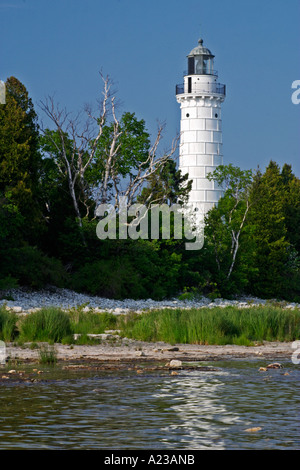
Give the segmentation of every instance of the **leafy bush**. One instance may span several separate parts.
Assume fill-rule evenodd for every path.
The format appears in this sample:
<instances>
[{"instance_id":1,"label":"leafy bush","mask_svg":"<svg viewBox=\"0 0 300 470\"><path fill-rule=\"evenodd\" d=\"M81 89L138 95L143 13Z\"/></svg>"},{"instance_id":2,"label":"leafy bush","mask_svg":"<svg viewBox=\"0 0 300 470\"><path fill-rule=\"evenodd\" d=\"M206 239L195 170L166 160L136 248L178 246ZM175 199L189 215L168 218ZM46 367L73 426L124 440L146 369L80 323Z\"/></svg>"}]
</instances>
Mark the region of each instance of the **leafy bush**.
<instances>
[{"instance_id":1,"label":"leafy bush","mask_svg":"<svg viewBox=\"0 0 300 470\"><path fill-rule=\"evenodd\" d=\"M9 274L9 275L1 279L0 280L0 291L2 290L6 290L16 288L18 287L18 281ZM1 297L1 291L0 293L0 299ZM8 299L6 300L10 300L12 299Z\"/></svg>"},{"instance_id":2,"label":"leafy bush","mask_svg":"<svg viewBox=\"0 0 300 470\"><path fill-rule=\"evenodd\" d=\"M73 277L73 287L75 290L87 292L93 295L119 299L128 297L137 298L143 295L144 291L139 274L135 272L130 262L125 258L117 258L117 259L97 261L85 264Z\"/></svg>"},{"instance_id":3,"label":"leafy bush","mask_svg":"<svg viewBox=\"0 0 300 470\"><path fill-rule=\"evenodd\" d=\"M35 247L25 246L24 247L16 248L9 250L3 255L4 261L1 269L3 277L14 279L14 281L18 280L21 285L23 285L34 288L41 288L48 284L56 285L56 286L61 287L65 286L67 281L67 275L60 261L54 258L50 258Z\"/></svg>"}]
</instances>

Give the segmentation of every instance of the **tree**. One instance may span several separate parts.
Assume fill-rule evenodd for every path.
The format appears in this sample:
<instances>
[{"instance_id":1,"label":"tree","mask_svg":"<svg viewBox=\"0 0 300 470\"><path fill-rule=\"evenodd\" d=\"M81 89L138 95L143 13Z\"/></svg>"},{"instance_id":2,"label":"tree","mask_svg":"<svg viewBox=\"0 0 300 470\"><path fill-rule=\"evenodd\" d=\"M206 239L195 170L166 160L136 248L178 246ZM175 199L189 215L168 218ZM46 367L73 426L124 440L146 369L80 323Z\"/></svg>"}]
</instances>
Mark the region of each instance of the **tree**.
<instances>
[{"instance_id":1,"label":"tree","mask_svg":"<svg viewBox=\"0 0 300 470\"><path fill-rule=\"evenodd\" d=\"M231 277L237 261L237 257L240 247L242 234L245 230L245 224L250 208L249 192L252 180L252 170L243 170L230 164L226 166L222 165L218 166L214 172L208 175L208 180L214 180L224 191L223 197L219 200L218 205L211 209L206 217L206 224L205 233L207 237L207 244L211 246L214 253L217 269L224 277L228 281Z\"/></svg>"},{"instance_id":2,"label":"tree","mask_svg":"<svg viewBox=\"0 0 300 470\"><path fill-rule=\"evenodd\" d=\"M26 241L36 241L40 233L41 223L41 213L39 203L39 179L41 159L38 147L38 140L39 132L36 114L32 102L24 85L16 77L9 77L6 82L6 104L0 105L0 210L4 214L17 214L19 237L23 236Z\"/></svg>"},{"instance_id":3,"label":"tree","mask_svg":"<svg viewBox=\"0 0 300 470\"><path fill-rule=\"evenodd\" d=\"M188 196L192 186L192 181L188 179L188 174L182 175L180 170L176 170L176 162L173 160L168 160L166 164L158 169L149 179L147 187L143 188L141 195L138 199L139 202L146 205L153 203L158 204L164 204L166 203L170 205L175 204L183 204L187 202Z\"/></svg>"},{"instance_id":4,"label":"tree","mask_svg":"<svg viewBox=\"0 0 300 470\"><path fill-rule=\"evenodd\" d=\"M253 253L255 265L260 275L251 281L253 290L256 295L289 298L300 295L300 262L298 249L300 224L299 223L300 189L299 180L292 174L290 166L284 165L281 173L278 164L271 161L263 175L259 170L255 175L250 197L251 200L258 201L253 207L249 216L249 222L253 228L253 239L256 245Z\"/></svg>"},{"instance_id":5,"label":"tree","mask_svg":"<svg viewBox=\"0 0 300 470\"><path fill-rule=\"evenodd\" d=\"M110 92L112 84L109 78L101 75L103 82L103 98L98 108L97 116L93 115L90 108L86 107L87 118L83 126L78 117L74 119L64 110L55 105L54 100L50 98L41 104L42 109L54 125L55 131L44 130L45 137L49 139L56 152L48 152L61 173L66 175L69 190L79 227L83 227L82 219L90 213L91 208L112 201L118 208L121 196L128 200L128 206L132 204L147 180L172 157L176 149L177 139L173 144L171 150L158 158L157 149L162 136L163 126L159 126L157 135L152 146L150 146L148 136L144 128L144 121L138 121L131 113L125 113L120 121L116 114L115 96ZM125 189L121 187L125 181ZM83 205L86 211L81 211ZM111 114L112 120L108 122Z\"/></svg>"}]
</instances>

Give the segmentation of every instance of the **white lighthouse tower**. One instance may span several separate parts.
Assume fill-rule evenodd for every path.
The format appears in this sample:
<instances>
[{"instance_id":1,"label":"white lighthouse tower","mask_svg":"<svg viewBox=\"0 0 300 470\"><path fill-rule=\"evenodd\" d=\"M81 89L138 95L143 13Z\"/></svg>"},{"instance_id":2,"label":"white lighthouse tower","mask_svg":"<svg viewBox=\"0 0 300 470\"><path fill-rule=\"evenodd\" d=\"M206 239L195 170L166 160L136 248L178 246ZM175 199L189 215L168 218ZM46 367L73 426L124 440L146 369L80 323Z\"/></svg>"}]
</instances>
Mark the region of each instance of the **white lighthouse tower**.
<instances>
[{"instance_id":1,"label":"white lighthouse tower","mask_svg":"<svg viewBox=\"0 0 300 470\"><path fill-rule=\"evenodd\" d=\"M205 213L217 203L222 194L221 188L213 181L209 181L206 177L208 173L213 172L218 165L223 164L222 148L221 105L225 98L225 85L217 83L218 75L214 68L214 56L203 44L203 40L199 39L197 46L188 54L188 70L184 77L184 83L176 86L176 99L180 104L181 112L179 168L183 174L189 174L189 180L193 180L192 189L189 195L189 204L197 210L198 216L203 220Z\"/></svg>"}]
</instances>

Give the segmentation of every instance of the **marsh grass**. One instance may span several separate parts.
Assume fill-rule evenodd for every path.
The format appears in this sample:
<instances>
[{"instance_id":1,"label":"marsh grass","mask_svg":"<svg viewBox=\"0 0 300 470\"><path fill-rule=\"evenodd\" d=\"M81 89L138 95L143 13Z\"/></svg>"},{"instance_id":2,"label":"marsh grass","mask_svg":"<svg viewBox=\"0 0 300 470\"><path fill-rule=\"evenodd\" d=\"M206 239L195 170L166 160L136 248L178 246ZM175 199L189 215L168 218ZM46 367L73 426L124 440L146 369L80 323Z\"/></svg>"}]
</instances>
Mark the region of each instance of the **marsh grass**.
<instances>
[{"instance_id":1,"label":"marsh grass","mask_svg":"<svg viewBox=\"0 0 300 470\"><path fill-rule=\"evenodd\" d=\"M9 342L13 341L17 334L17 317L15 313L7 311L4 304L4 306L0 306L0 340L6 341Z\"/></svg>"},{"instance_id":2,"label":"marsh grass","mask_svg":"<svg viewBox=\"0 0 300 470\"><path fill-rule=\"evenodd\" d=\"M139 315L132 316L126 319L120 319L123 332L127 337L145 341L163 341L172 344L180 343L201 344L229 344L250 345L254 342L261 341L292 341L300 337L300 310L291 311L269 306L253 307L245 309L240 309L236 307L191 309L187 310L178 309L174 310L166 309L152 311Z\"/></svg>"},{"instance_id":3,"label":"marsh grass","mask_svg":"<svg viewBox=\"0 0 300 470\"><path fill-rule=\"evenodd\" d=\"M30 314L21 320L19 325L20 337L23 341L45 341L60 342L65 337L72 333L70 318L68 314L60 309L51 307L49 308L43 308L40 310Z\"/></svg>"},{"instance_id":4,"label":"marsh grass","mask_svg":"<svg viewBox=\"0 0 300 470\"><path fill-rule=\"evenodd\" d=\"M0 307L0 339L22 343L29 342L37 343L39 342L71 344L96 344L97 340L89 338L87 334L100 334L109 329L121 329L121 336L149 342L161 341L173 344L180 343L222 345L229 344L250 345L255 342L270 341L293 341L300 338L300 309L290 310L277 306L267 304L261 307L250 306L242 309L232 306L224 308L219 307L194 309L164 309L154 310L139 314L132 312L127 315L118 316L108 313L85 312L80 308L65 312L58 308L44 308L25 317L19 318L13 313L8 311L4 307ZM82 334L78 340L74 340L74 333Z\"/></svg>"},{"instance_id":5,"label":"marsh grass","mask_svg":"<svg viewBox=\"0 0 300 470\"><path fill-rule=\"evenodd\" d=\"M99 334L103 333L107 329L114 329L117 323L117 316L109 313L83 312L81 309L77 310L72 309L69 314L70 316L71 327L73 333L79 333L83 335L90 334Z\"/></svg>"},{"instance_id":6,"label":"marsh grass","mask_svg":"<svg viewBox=\"0 0 300 470\"><path fill-rule=\"evenodd\" d=\"M54 365L57 361L57 355L54 346L48 345L42 345L39 349L39 363L41 364Z\"/></svg>"}]
</instances>

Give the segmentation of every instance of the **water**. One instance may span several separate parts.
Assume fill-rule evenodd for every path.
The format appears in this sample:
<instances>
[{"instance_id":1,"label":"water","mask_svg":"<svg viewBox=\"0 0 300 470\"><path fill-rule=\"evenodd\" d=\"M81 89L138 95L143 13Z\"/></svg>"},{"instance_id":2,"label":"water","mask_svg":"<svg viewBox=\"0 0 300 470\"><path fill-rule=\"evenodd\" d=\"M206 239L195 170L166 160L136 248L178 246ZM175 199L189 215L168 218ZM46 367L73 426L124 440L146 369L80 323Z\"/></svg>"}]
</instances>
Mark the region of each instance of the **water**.
<instances>
[{"instance_id":1,"label":"water","mask_svg":"<svg viewBox=\"0 0 300 470\"><path fill-rule=\"evenodd\" d=\"M171 375L166 371L156 371L139 374L134 371L107 372L99 371L82 372L64 371L58 367L44 371L43 380L35 383L29 383L6 380L0 384L0 449L177 449L253 449L274 449L291 450L300 448L299 415L300 402L299 383L300 373L299 366L282 362L284 368L265 372L257 370L267 362L234 360L207 364L218 369L213 371L180 371L178 375ZM247 432L246 428L262 428L254 432Z\"/></svg>"}]
</instances>

